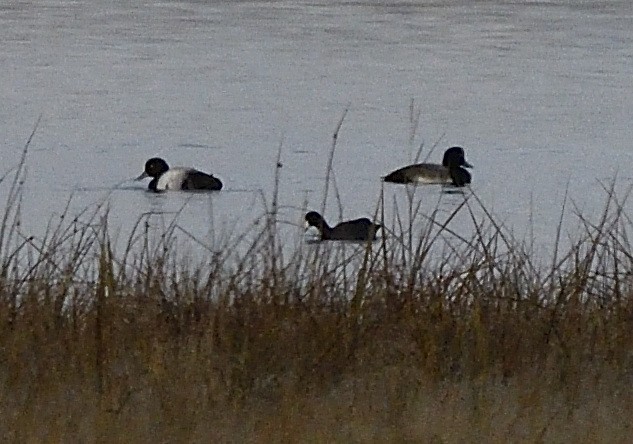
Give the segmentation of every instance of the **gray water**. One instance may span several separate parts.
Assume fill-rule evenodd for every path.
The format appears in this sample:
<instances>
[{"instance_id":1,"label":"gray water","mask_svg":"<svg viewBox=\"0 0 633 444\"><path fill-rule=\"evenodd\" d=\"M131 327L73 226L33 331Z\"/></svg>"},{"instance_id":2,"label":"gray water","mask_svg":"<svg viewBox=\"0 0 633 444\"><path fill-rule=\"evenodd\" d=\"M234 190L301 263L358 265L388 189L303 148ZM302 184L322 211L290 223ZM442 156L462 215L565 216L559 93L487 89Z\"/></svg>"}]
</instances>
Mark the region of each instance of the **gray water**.
<instances>
[{"instance_id":1,"label":"gray water","mask_svg":"<svg viewBox=\"0 0 633 444\"><path fill-rule=\"evenodd\" d=\"M544 1L354 1L50 0L22 0L0 5L0 127L3 137L1 173L15 165L39 115L41 119L29 151L22 209L23 231L41 234L52 215L60 212L71 197L71 212L108 202L112 225L125 231L144 213L182 211L178 223L207 243L223 229L245 226L262 212L262 194L269 200L273 190L276 155L281 145L280 203L284 221L299 223L304 203L317 210L321 205L327 160L336 124L347 109L334 154L336 179L345 217L373 216L381 191L381 175L408 163L421 144L422 156L438 162L445 147L461 144L474 167L472 190L492 213L519 236L530 231L544 245L553 239L565 193L588 217L597 216L606 200L602 184L616 179L621 190L632 183L630 168L633 157L633 8L628 1L574 0ZM140 174L145 160L158 154L173 165L193 166L221 177L226 190L211 195L178 193L155 195L144 191L146 184L128 180ZM415 193L428 214L437 205L448 215L465 196L443 194L439 186L424 186ZM406 187L384 185L388 218L394 199L402 204ZM452 222L452 228L467 237L471 229L466 214ZM335 197L331 194L325 216L332 221L339 219ZM411 117L420 111L419 125L412 131ZM7 181L0 188L6 195Z\"/></svg>"}]
</instances>

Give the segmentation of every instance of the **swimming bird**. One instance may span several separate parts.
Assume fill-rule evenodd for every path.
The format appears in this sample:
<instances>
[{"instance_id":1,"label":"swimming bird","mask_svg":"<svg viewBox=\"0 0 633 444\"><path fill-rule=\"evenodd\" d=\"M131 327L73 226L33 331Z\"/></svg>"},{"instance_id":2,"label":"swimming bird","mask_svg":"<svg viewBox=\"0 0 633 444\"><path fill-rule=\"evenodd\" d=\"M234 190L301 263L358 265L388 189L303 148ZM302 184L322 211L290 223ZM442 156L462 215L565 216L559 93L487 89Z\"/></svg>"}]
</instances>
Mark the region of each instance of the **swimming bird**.
<instances>
[{"instance_id":1,"label":"swimming bird","mask_svg":"<svg viewBox=\"0 0 633 444\"><path fill-rule=\"evenodd\" d=\"M141 180L147 177L152 177L147 189L156 192L166 190L221 190L223 186L222 182L217 178L212 175L190 168L179 167L169 168L168 164L161 158L151 158L145 164L144 172L135 180Z\"/></svg>"},{"instance_id":2,"label":"swimming bird","mask_svg":"<svg viewBox=\"0 0 633 444\"><path fill-rule=\"evenodd\" d=\"M377 230L382 226L379 224L375 224L366 218L361 218L340 223L334 227L330 227L319 212L311 211L305 215L305 220L308 226L315 226L319 231L321 236L321 240L341 240L358 241L375 240Z\"/></svg>"},{"instance_id":3,"label":"swimming bird","mask_svg":"<svg viewBox=\"0 0 633 444\"><path fill-rule=\"evenodd\" d=\"M447 149L444 154L442 164L422 163L405 166L390 173L383 178L385 182L398 183L451 184L458 187L462 187L471 183L471 174L462 167L473 168L465 159L465 154L462 147L455 146Z\"/></svg>"}]
</instances>

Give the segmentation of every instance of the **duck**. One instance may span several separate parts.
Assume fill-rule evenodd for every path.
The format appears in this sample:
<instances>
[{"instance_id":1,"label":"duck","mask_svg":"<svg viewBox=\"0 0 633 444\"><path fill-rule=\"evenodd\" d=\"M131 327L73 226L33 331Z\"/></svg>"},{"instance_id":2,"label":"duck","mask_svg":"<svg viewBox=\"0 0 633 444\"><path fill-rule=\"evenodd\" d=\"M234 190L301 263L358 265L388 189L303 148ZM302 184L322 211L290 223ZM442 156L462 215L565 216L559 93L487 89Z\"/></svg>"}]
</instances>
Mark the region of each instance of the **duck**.
<instances>
[{"instance_id":1,"label":"duck","mask_svg":"<svg viewBox=\"0 0 633 444\"><path fill-rule=\"evenodd\" d=\"M167 190L212 190L216 191L222 189L223 185L219 179L210 174L205 173L192 168L180 167L170 168L166 161L161 158L156 157L148 160L145 164L144 171L136 180L141 180L148 177L152 178L148 186L148 190L156 192Z\"/></svg>"},{"instance_id":2,"label":"duck","mask_svg":"<svg viewBox=\"0 0 633 444\"><path fill-rule=\"evenodd\" d=\"M320 233L321 240L336 240L359 241L376 240L376 231L382 227L380 224L375 224L367 218L361 218L342 222L331 228L320 213L314 211L310 211L305 215L305 219L307 226L312 226L317 228Z\"/></svg>"},{"instance_id":3,"label":"duck","mask_svg":"<svg viewBox=\"0 0 633 444\"><path fill-rule=\"evenodd\" d=\"M464 168L473 168L473 166L465 160L465 153L463 147L455 146L447 149L444 154L442 164L426 163L422 163L410 165L400 168L390 173L382 179L386 182L406 184L414 183L431 184L451 184L457 187L463 187L471 183L471 174Z\"/></svg>"}]
</instances>

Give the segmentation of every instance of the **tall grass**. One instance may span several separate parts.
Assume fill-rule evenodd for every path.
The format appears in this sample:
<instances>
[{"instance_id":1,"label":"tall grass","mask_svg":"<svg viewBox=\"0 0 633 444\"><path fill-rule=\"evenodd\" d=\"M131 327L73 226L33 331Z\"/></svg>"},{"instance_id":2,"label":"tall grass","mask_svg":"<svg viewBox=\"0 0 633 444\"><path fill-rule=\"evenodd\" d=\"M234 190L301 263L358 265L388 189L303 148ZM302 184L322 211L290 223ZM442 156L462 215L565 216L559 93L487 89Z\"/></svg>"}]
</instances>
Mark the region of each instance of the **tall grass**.
<instances>
[{"instance_id":1,"label":"tall grass","mask_svg":"<svg viewBox=\"0 0 633 444\"><path fill-rule=\"evenodd\" d=\"M625 442L631 437L633 357L633 259L629 237L631 222L614 187L605 187L605 209L596 221L577 215L579 229L566 252L557 244L550 264L537 261L527 243L515 240L473 194L443 220L437 212L405 211L414 220L387 224L387 234L376 243L301 245L287 255L276 226L276 196L272 210L246 234L228 237L196 261L174 241L183 229L175 222L162 233L153 233L141 216L127 243L118 251L108 228L107 207L72 218L64 211L41 239L23 235L19 222L19 192L17 184L3 219L0 256L0 434L6 441L152 442L269 441L347 442L351 441L490 442ZM459 211L471 214L472 235L453 233L450 222Z\"/></svg>"}]
</instances>

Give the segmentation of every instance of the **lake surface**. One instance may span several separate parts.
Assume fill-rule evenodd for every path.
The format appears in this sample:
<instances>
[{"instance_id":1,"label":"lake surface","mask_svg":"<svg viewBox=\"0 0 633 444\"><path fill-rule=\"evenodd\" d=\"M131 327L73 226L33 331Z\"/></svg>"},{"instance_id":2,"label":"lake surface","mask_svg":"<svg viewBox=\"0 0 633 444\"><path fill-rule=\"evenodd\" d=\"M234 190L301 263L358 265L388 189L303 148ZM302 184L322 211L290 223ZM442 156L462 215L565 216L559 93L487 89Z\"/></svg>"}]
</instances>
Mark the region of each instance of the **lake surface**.
<instances>
[{"instance_id":1,"label":"lake surface","mask_svg":"<svg viewBox=\"0 0 633 444\"><path fill-rule=\"evenodd\" d=\"M633 134L633 5L627 1L283 1L21 0L0 6L0 127L3 137L1 173L15 165L39 115L41 120L29 149L22 207L23 231L40 235L52 215L61 212L70 198L72 213L107 201L112 225L125 232L146 212L172 213L180 210L179 225L207 243L221 231L245 227L263 212L262 195L271 205L277 152L281 145L280 194L281 218L291 223L301 223L304 205L320 209L333 131L346 111L333 159L336 182L346 218L373 216L382 189L381 175L408 163L423 143L422 158L439 161L446 146L463 145L474 168L472 190L489 210L519 237L532 230L537 241L547 244L554 236L565 194L589 217L598 216L607 198L602 186L617 178L618 190L632 185ZM129 180L142 172L145 159L161 155L172 165L194 166L222 178L226 190L212 195L176 193L156 195L144 192L146 184ZM424 186L415 190L426 214L439 205L442 214L449 214L465 196L443 193L440 186ZM394 200L403 206L407 188L384 184L387 224L391 220ZM454 220L450 228L469 238L472 228L467 212ZM339 218L335 196L331 193L325 217L334 223ZM411 124L419 111L419 125ZM8 182L0 184L4 197Z\"/></svg>"}]
</instances>

